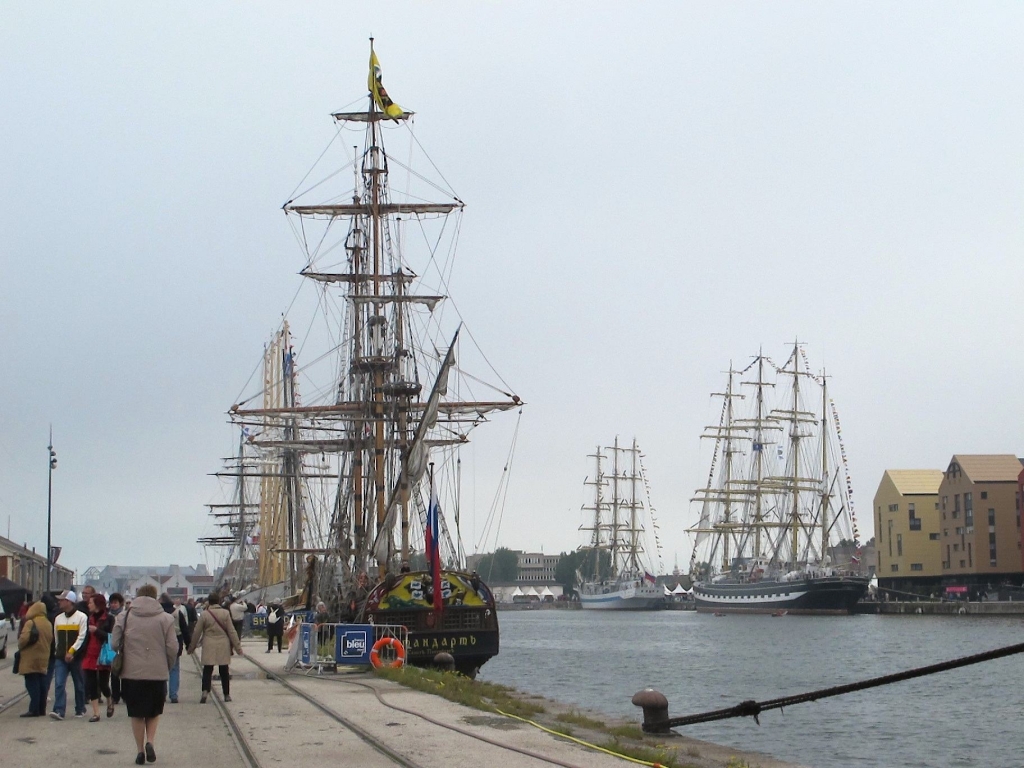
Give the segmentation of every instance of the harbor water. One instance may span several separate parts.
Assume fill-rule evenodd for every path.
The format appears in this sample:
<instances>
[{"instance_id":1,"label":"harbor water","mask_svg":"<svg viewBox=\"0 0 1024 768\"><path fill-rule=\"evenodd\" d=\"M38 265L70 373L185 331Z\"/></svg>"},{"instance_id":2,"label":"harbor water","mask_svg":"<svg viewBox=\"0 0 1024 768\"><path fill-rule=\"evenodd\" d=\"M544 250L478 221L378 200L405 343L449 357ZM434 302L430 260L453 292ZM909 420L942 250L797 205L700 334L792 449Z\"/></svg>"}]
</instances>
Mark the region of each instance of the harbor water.
<instances>
[{"instance_id":1,"label":"harbor water","mask_svg":"<svg viewBox=\"0 0 1024 768\"><path fill-rule=\"evenodd\" d=\"M640 721L640 711L629 703L633 692L650 686L667 695L670 716L681 716L734 705L746 699L765 700L880 676L1024 641L1024 617L850 616L825 617L748 615L716 616L679 611L646 613L538 610L501 613L501 653L484 667L481 678L611 715ZM1019 727L1024 704L1024 654L760 715L760 727L750 717L680 728L687 735L744 750L758 751L814 768L892 768L896 766L1014 768L1024 765L1024 731Z\"/></svg>"}]
</instances>

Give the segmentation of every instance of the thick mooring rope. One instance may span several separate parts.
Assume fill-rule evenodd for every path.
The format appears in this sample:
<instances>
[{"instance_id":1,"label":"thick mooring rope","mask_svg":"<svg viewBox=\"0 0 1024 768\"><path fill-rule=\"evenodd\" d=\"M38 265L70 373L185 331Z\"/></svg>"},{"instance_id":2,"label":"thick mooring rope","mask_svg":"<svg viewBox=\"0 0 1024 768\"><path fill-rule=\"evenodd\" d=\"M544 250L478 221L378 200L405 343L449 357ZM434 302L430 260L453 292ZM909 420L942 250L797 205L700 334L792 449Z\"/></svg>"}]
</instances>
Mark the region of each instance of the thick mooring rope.
<instances>
[{"instance_id":1,"label":"thick mooring rope","mask_svg":"<svg viewBox=\"0 0 1024 768\"><path fill-rule=\"evenodd\" d=\"M663 732L670 728L738 717L753 717L759 725L759 713L789 706L899 682L984 662L1024 652L1024 643L1021 643L906 671L874 678L858 682L760 702L747 700L733 707L669 719L651 726L650 730ZM644 730L649 730L645 721Z\"/></svg>"}]
</instances>

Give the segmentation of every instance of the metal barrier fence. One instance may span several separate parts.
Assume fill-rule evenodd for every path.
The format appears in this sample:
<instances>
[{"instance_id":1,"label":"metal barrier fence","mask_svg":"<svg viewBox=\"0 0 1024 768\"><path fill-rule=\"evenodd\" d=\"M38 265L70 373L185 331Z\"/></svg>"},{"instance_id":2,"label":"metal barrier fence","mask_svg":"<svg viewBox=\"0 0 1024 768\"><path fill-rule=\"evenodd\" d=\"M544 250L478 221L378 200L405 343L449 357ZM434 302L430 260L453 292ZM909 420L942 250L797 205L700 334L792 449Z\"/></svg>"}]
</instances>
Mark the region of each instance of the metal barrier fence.
<instances>
[{"instance_id":1,"label":"metal barrier fence","mask_svg":"<svg viewBox=\"0 0 1024 768\"><path fill-rule=\"evenodd\" d=\"M339 666L371 666L370 656L375 644L382 639L393 638L404 648L408 648L408 629L403 625L386 625L330 623L316 624L304 622L299 624L296 640L299 644L298 662L309 670L319 672L336 671ZM381 657L386 663L390 663L394 657L388 657L382 648Z\"/></svg>"}]
</instances>

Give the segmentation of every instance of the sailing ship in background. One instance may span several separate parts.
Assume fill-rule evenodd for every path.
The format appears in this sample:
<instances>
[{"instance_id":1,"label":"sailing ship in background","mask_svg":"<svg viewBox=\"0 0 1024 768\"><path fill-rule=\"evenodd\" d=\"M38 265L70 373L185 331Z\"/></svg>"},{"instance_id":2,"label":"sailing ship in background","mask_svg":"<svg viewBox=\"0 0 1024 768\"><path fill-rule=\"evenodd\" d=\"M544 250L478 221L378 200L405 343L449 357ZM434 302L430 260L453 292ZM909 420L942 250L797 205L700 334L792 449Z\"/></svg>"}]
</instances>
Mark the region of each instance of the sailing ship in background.
<instances>
[{"instance_id":1,"label":"sailing ship in background","mask_svg":"<svg viewBox=\"0 0 1024 768\"><path fill-rule=\"evenodd\" d=\"M210 506L221 533L200 540L230 550L229 584L236 589L257 589L263 598L287 596L299 608L323 599L337 616L380 624L403 624L409 629L408 661L428 664L439 651L453 653L458 670L471 674L498 651L498 625L492 593L477 575L464 571L465 554L460 535L461 450L472 430L497 412L520 409L522 402L492 369L497 385L467 373L463 325L447 314L445 288L452 266L464 203L442 182L417 173L387 152L384 139L410 138L403 157L423 150L411 132L411 114L394 103L384 90L371 40L369 94L365 110L334 112L337 145L356 126L364 141L283 206L304 253L304 283L315 289L317 312L326 323L312 325L308 336L296 343L286 320L263 353L261 384L229 409L230 420L240 431L238 452L220 475L234 484L230 503ZM409 187L399 193L390 183L394 169L401 169ZM306 178L324 166L330 145ZM437 494L427 493L428 466ZM416 262L434 283L411 270ZM475 362L489 365L479 352Z\"/></svg>"},{"instance_id":2,"label":"sailing ship in background","mask_svg":"<svg viewBox=\"0 0 1024 768\"><path fill-rule=\"evenodd\" d=\"M692 500L701 504L699 523L689 531L696 536L690 569L697 610L706 612L801 613L849 613L868 589L868 578L861 574L857 554L842 562L834 561L839 542L860 547L849 477L836 409L827 392L827 376L812 374L803 349L795 342L788 359L781 367L760 352L743 371L729 370L725 392L714 394L724 400L719 424L706 430L704 437L714 441L714 451L707 483ZM737 405L748 397L739 388L749 391L748 408Z\"/></svg>"},{"instance_id":3,"label":"sailing ship in background","mask_svg":"<svg viewBox=\"0 0 1024 768\"><path fill-rule=\"evenodd\" d=\"M590 539L585 548L591 567L588 573L577 572L581 608L604 610L658 610L666 607L664 588L658 585L645 559L645 517L650 516L652 529L656 526L641 452L634 438L631 447L620 447L617 437L613 446L602 449L599 445L592 457L595 462L595 478L585 482L594 488L594 502L583 509L592 513L592 520L579 529L590 533ZM612 472L607 474L609 461Z\"/></svg>"}]
</instances>

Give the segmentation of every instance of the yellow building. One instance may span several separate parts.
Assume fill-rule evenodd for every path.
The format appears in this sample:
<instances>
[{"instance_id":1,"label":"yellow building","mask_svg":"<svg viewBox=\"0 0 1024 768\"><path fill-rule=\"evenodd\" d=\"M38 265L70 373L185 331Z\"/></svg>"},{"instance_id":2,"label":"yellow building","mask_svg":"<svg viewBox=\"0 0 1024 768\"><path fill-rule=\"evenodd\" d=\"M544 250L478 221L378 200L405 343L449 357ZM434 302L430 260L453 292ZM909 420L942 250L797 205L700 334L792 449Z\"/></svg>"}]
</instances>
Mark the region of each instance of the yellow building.
<instances>
[{"instance_id":1,"label":"yellow building","mask_svg":"<svg viewBox=\"0 0 1024 768\"><path fill-rule=\"evenodd\" d=\"M875 541L878 562L877 573L880 588L921 592L921 587L937 586L943 575L941 537L942 526L939 507L939 489L944 477L942 470L885 470L874 498L874 513Z\"/></svg>"},{"instance_id":2,"label":"yellow building","mask_svg":"<svg viewBox=\"0 0 1024 768\"><path fill-rule=\"evenodd\" d=\"M1022 575L1021 544L1021 514L1017 483L1022 467L1021 461L1012 454L995 455L954 455L945 473L939 489L939 499L942 531L941 544L943 571L947 583L975 589L1007 582L1020 584Z\"/></svg>"}]
</instances>

